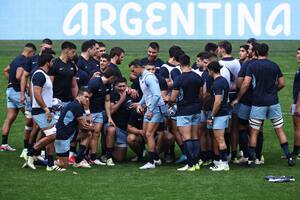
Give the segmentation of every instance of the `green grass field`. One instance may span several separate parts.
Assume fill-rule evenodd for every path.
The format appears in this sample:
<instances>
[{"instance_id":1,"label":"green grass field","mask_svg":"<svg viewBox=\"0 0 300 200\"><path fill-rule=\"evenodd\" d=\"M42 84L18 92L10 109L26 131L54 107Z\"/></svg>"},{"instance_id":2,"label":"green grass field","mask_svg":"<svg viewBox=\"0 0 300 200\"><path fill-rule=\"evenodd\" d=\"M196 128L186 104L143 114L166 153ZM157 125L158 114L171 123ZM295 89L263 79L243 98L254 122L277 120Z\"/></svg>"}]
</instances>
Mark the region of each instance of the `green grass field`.
<instances>
[{"instance_id":1,"label":"green grass field","mask_svg":"<svg viewBox=\"0 0 300 200\"><path fill-rule=\"evenodd\" d=\"M102 167L94 167L90 169L74 169L70 168L64 173L46 172L44 166L35 171L21 168L24 161L19 157L23 147L23 116L20 115L10 131L9 144L17 148L17 152L13 153L7 152L0 152L0 200L27 199L49 199L53 200L66 199L192 199L209 199L213 200L236 199L280 199L295 200L300 198L300 186L298 178L300 178L300 162L295 168L288 167L286 161L280 159L281 153L280 145L268 121L264 127L265 139L263 153L265 160L265 165L250 169L231 165L230 172L213 173L204 167L200 171L180 173L176 171L177 165L164 165L156 169L148 171L141 171L137 168L141 165L128 162L117 164L114 168ZM292 101L292 93L293 75L297 67L295 56L296 49L300 46L297 41L268 41L271 50L270 58L279 64L285 76L286 86L280 93L280 98L285 120L285 129L288 136L291 151L293 146L293 127L289 110L289 106ZM126 53L124 62L120 68L127 78L129 74L128 63L135 58L143 58L146 54L148 41L104 41L109 49L114 46L124 47ZM160 41L161 49L160 57L165 61L168 56L168 48L174 44L180 45L194 60L198 52L202 50L206 41ZM9 64L12 59L21 52L23 45L28 41L0 41L0 67L1 71ZM2 127L6 112L5 90L7 82L2 72L1 72L0 81L0 123ZM296 183L269 183L262 178L267 175L292 175L296 177ZM238 48L244 41L233 41L234 56L238 57ZM59 53L60 41L55 41L54 49ZM81 42L75 41L79 50ZM128 159L132 156L132 152L128 152ZM40 41L32 41L38 46ZM79 172L74 176L73 171Z\"/></svg>"}]
</instances>

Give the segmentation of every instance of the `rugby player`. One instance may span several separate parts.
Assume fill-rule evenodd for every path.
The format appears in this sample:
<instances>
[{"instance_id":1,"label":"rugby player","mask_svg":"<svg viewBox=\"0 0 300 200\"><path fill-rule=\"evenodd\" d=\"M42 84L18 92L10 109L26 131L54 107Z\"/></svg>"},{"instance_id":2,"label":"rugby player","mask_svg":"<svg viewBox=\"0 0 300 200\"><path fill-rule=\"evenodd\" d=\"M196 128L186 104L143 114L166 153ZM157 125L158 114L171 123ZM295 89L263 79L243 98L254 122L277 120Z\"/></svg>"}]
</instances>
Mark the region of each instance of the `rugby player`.
<instances>
[{"instance_id":1,"label":"rugby player","mask_svg":"<svg viewBox=\"0 0 300 200\"><path fill-rule=\"evenodd\" d=\"M223 65L223 68L221 68L221 74L225 79L226 77L223 73L227 68L230 73L230 80L229 84L230 88L229 97L229 101L231 102L236 98L237 94L237 84L238 74L240 70L241 67L238 59L233 58L231 54L232 52L232 46L230 42L226 40L218 42L218 52L221 58L219 62L222 67ZM238 108L238 104L233 107L231 112L230 129L230 136L228 135L230 142L227 142L229 148L229 143L231 146L231 160L233 161L237 160L237 156L238 134L238 120L237 116Z\"/></svg>"},{"instance_id":2,"label":"rugby player","mask_svg":"<svg viewBox=\"0 0 300 200\"><path fill-rule=\"evenodd\" d=\"M227 147L225 141L224 134L225 136L225 130L228 126L229 120L228 97L229 91L229 85L225 78L221 76L220 71L222 67L218 62L212 62L208 65L209 75L214 78L213 84L211 88L212 92L213 104L211 113L207 120L208 125L212 126L215 141L219 150L220 156L220 162L215 162L214 166L209 168L213 171L229 171L229 166L227 160Z\"/></svg>"},{"instance_id":3,"label":"rugby player","mask_svg":"<svg viewBox=\"0 0 300 200\"><path fill-rule=\"evenodd\" d=\"M61 113L56 126L57 131L55 141L55 149L57 157L57 161L56 163L64 172L67 168L69 163L69 157L70 145L72 140L79 140L80 144L75 161L76 162L72 165L77 168L81 167L88 168L92 167L84 160L85 149L86 150L91 136L90 131L93 131L94 127L89 121L89 118L85 116L91 114L86 109L89 103L90 94L87 88L80 88L77 96L74 101L71 102L65 106Z\"/></svg>"},{"instance_id":4,"label":"rugby player","mask_svg":"<svg viewBox=\"0 0 300 200\"><path fill-rule=\"evenodd\" d=\"M155 164L162 164L156 151L154 135L155 134L160 123L162 123L164 118L164 114L166 111L166 107L164 102L161 96L161 93L158 81L154 74L149 72L141 65L140 60L135 60L130 63L130 67L135 76L139 77L140 85L141 89L143 93L143 96L139 103L137 107L137 111L144 114L144 119L143 128L145 132L147 140L148 150L148 154L149 158L148 162L139 169L151 169L155 168Z\"/></svg>"},{"instance_id":5,"label":"rugby player","mask_svg":"<svg viewBox=\"0 0 300 200\"><path fill-rule=\"evenodd\" d=\"M76 67L73 63L72 61L76 55L76 45L70 42L66 41L61 44L61 52L60 56L53 61L53 65L50 69L48 73L53 83L53 97L56 98L60 99L64 105L65 105L72 101L77 95L78 91L78 87L76 79Z\"/></svg>"},{"instance_id":6,"label":"rugby player","mask_svg":"<svg viewBox=\"0 0 300 200\"><path fill-rule=\"evenodd\" d=\"M96 77L90 80L88 84L88 88L91 92L90 105L89 103L90 111L92 114L92 121L94 125L94 130L92 133L92 137L90 143L90 159L91 163L98 165L105 165L98 159L96 159L96 155L99 137L100 137L100 133L104 123L105 115L107 118L109 126L115 126L111 116L110 93L111 89L111 85L118 75L118 73L109 67L104 73L103 77ZM113 164L112 158L107 159L107 165ZM107 149L107 154L111 155L111 149Z\"/></svg>"},{"instance_id":7,"label":"rugby player","mask_svg":"<svg viewBox=\"0 0 300 200\"><path fill-rule=\"evenodd\" d=\"M300 67L296 72L295 74L293 86L293 102L291 111L292 111L294 127L294 144L293 155L298 159L300 159L300 155L299 157L300 151L300 116L299 112L300 104ZM300 63L300 46L297 50L296 57L298 63Z\"/></svg>"},{"instance_id":8,"label":"rugby player","mask_svg":"<svg viewBox=\"0 0 300 200\"><path fill-rule=\"evenodd\" d=\"M4 70L4 74L8 81L8 85L6 90L7 100L7 109L6 118L3 124L2 129L2 144L0 147L0 151L17 151L13 148L8 144L8 138L10 129L18 114L20 109L25 115L25 102L21 100L21 87L20 83L21 81L22 75L29 59L34 56L36 49L35 45L31 43L27 43L24 47L22 54L16 57ZM26 126L30 127L27 121L24 132L30 131ZM27 137L25 137L26 142L27 144Z\"/></svg>"},{"instance_id":9,"label":"rugby player","mask_svg":"<svg viewBox=\"0 0 300 200\"><path fill-rule=\"evenodd\" d=\"M45 136L35 143L33 147L28 151L26 159L25 157L26 163L22 167L28 166L32 169L36 169L34 164L35 156L39 153L37 152L45 146L47 150L47 165L46 170L49 171L57 170L58 171L63 171L65 170L54 164L54 158L53 160L54 152L54 143L56 131L55 124L56 122L51 111L53 100L53 87L52 82L48 74L49 71L52 66L53 62L53 56L50 54L42 54L39 59L39 64L40 68L35 71L32 76L31 82L32 92L32 113L33 119L39 127L43 132Z\"/></svg>"},{"instance_id":10,"label":"rugby player","mask_svg":"<svg viewBox=\"0 0 300 200\"><path fill-rule=\"evenodd\" d=\"M180 68L183 73L177 77L174 81L172 93L170 98L170 102L176 102L176 98L178 98L177 104L176 123L179 131L182 138L187 158L187 165L176 170L180 171L192 171L199 170L200 168L198 163L199 159L200 147L200 143L198 139L198 130L200 122L201 116L202 100L202 89L204 82L202 78L197 74L193 72L190 66L190 57L184 54L179 57Z\"/></svg>"}]
</instances>

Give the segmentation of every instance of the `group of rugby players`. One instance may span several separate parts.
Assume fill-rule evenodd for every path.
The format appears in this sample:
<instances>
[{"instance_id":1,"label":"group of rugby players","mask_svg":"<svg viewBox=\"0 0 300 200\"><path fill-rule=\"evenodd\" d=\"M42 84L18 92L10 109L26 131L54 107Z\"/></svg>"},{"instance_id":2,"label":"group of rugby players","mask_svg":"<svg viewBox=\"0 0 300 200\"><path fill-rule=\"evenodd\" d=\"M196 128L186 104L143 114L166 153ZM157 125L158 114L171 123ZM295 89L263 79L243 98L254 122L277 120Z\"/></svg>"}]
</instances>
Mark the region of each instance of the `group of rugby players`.
<instances>
[{"instance_id":1,"label":"group of rugby players","mask_svg":"<svg viewBox=\"0 0 300 200\"><path fill-rule=\"evenodd\" d=\"M295 158L300 158L300 119L299 115L300 99L300 72L296 72L293 91L294 101L292 110L295 132L294 151L290 153L287 138L283 129L283 119L277 93L284 87L284 78L278 65L268 59L268 44L258 42L252 38L244 45L240 46L240 60L232 57L232 44L228 41L221 41L217 44L207 43L203 52L198 53L195 64L191 65L191 60L181 47L175 45L169 48L169 58L165 64L158 56L160 48L157 42L150 42L146 58L134 60L129 64L131 87L119 69L126 53L121 47L113 47L107 55L105 43L94 40L84 41L81 46L81 55L77 56L77 46L71 42L66 41L61 44L61 53L56 59L52 46L52 40L43 39L38 54L34 44L27 42L21 55L17 56L4 70L5 75L8 80L7 94L7 114L2 130L2 151L17 151L8 144L8 136L12 125L20 110L25 114L24 148L20 156L25 159L24 167L35 169L37 164L45 164L47 171L65 171L70 163L75 167L89 168L93 165L115 166L115 161L120 162L126 159L128 145L135 155L130 161L137 162L145 162L147 155L148 161L139 169L152 169L162 164L161 157L167 163L186 163L177 171L197 171L202 166L208 166L211 171L229 171L229 163L251 166L264 164L264 158L262 154L263 140L263 121L270 118L289 166L295 165ZM175 157L175 142L182 152L176 161ZM300 63L300 49L297 50L297 59Z\"/></svg>"}]
</instances>

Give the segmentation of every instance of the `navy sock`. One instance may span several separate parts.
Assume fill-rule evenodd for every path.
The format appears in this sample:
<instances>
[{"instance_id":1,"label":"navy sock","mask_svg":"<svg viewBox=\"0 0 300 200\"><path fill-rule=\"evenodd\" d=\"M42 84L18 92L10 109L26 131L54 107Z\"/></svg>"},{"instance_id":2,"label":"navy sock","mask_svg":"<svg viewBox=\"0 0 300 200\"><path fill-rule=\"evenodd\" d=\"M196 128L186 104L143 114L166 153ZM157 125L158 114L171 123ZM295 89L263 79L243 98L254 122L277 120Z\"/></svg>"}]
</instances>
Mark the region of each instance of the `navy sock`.
<instances>
[{"instance_id":1,"label":"navy sock","mask_svg":"<svg viewBox=\"0 0 300 200\"><path fill-rule=\"evenodd\" d=\"M231 154L231 160L234 160L237 156L237 151L232 151Z\"/></svg>"},{"instance_id":2,"label":"navy sock","mask_svg":"<svg viewBox=\"0 0 300 200\"><path fill-rule=\"evenodd\" d=\"M80 145L78 150L77 155L75 159L76 164L77 163L80 163L83 159L86 148L86 146L82 145Z\"/></svg>"},{"instance_id":3,"label":"navy sock","mask_svg":"<svg viewBox=\"0 0 300 200\"><path fill-rule=\"evenodd\" d=\"M298 155L300 150L300 146L298 146L294 145L293 153L294 155Z\"/></svg>"},{"instance_id":4,"label":"navy sock","mask_svg":"<svg viewBox=\"0 0 300 200\"><path fill-rule=\"evenodd\" d=\"M179 145L179 147L183 155L184 154L185 156L185 149L184 144L180 144L182 145Z\"/></svg>"},{"instance_id":5,"label":"navy sock","mask_svg":"<svg viewBox=\"0 0 300 200\"><path fill-rule=\"evenodd\" d=\"M30 140L24 140L24 148L27 149L28 149L29 143L28 145L29 141Z\"/></svg>"},{"instance_id":6,"label":"navy sock","mask_svg":"<svg viewBox=\"0 0 300 200\"><path fill-rule=\"evenodd\" d=\"M154 152L153 157L154 155L154 160L159 160L159 156L157 152Z\"/></svg>"},{"instance_id":7,"label":"navy sock","mask_svg":"<svg viewBox=\"0 0 300 200\"><path fill-rule=\"evenodd\" d=\"M192 139L193 147L194 162L195 165L199 160L200 158L200 143L198 139L194 139L193 141Z\"/></svg>"},{"instance_id":8,"label":"navy sock","mask_svg":"<svg viewBox=\"0 0 300 200\"><path fill-rule=\"evenodd\" d=\"M249 146L248 151L249 155L249 159L250 161L254 161L255 147L253 147Z\"/></svg>"},{"instance_id":9,"label":"navy sock","mask_svg":"<svg viewBox=\"0 0 300 200\"><path fill-rule=\"evenodd\" d=\"M175 155L175 143L172 143L170 146L170 152L168 152L172 155Z\"/></svg>"},{"instance_id":10,"label":"navy sock","mask_svg":"<svg viewBox=\"0 0 300 200\"><path fill-rule=\"evenodd\" d=\"M33 148L33 144L30 144L29 142L28 147L28 151L29 151Z\"/></svg>"},{"instance_id":11,"label":"navy sock","mask_svg":"<svg viewBox=\"0 0 300 200\"><path fill-rule=\"evenodd\" d=\"M187 163L189 167L192 167L194 163L193 158L193 145L192 140L187 140L185 141L184 142L185 150L187 158Z\"/></svg>"},{"instance_id":12,"label":"navy sock","mask_svg":"<svg viewBox=\"0 0 300 200\"><path fill-rule=\"evenodd\" d=\"M260 131L257 137L257 144L255 149L256 157L257 159L261 160L263 145L264 136L263 138L263 132Z\"/></svg>"},{"instance_id":13,"label":"navy sock","mask_svg":"<svg viewBox=\"0 0 300 200\"><path fill-rule=\"evenodd\" d=\"M213 154L212 158L213 156L213 160L218 161L220 160L220 155L219 154L217 155L218 154Z\"/></svg>"},{"instance_id":14,"label":"navy sock","mask_svg":"<svg viewBox=\"0 0 300 200\"><path fill-rule=\"evenodd\" d=\"M243 130L239 131L239 140L240 150L242 150L244 155L244 157L248 157L249 156L248 153L248 131L246 130Z\"/></svg>"},{"instance_id":15,"label":"navy sock","mask_svg":"<svg viewBox=\"0 0 300 200\"><path fill-rule=\"evenodd\" d=\"M2 143L3 145L8 144L8 135L2 135Z\"/></svg>"},{"instance_id":16,"label":"navy sock","mask_svg":"<svg viewBox=\"0 0 300 200\"><path fill-rule=\"evenodd\" d=\"M73 147L73 145L70 146L70 152L72 152L76 154L76 145L77 147L76 143Z\"/></svg>"},{"instance_id":17,"label":"navy sock","mask_svg":"<svg viewBox=\"0 0 300 200\"><path fill-rule=\"evenodd\" d=\"M96 153L91 153L90 155L90 159L93 161L97 160L96 159Z\"/></svg>"},{"instance_id":18,"label":"navy sock","mask_svg":"<svg viewBox=\"0 0 300 200\"><path fill-rule=\"evenodd\" d=\"M288 146L288 142L281 144L281 147L286 157L289 157L290 155Z\"/></svg>"},{"instance_id":19,"label":"navy sock","mask_svg":"<svg viewBox=\"0 0 300 200\"><path fill-rule=\"evenodd\" d=\"M148 152L148 162L152 164L154 164L154 154L156 153L152 152Z\"/></svg>"},{"instance_id":20,"label":"navy sock","mask_svg":"<svg viewBox=\"0 0 300 200\"><path fill-rule=\"evenodd\" d=\"M225 141L227 148L227 155L231 154L230 153L231 141L230 133L226 132L224 136Z\"/></svg>"},{"instance_id":21,"label":"navy sock","mask_svg":"<svg viewBox=\"0 0 300 200\"><path fill-rule=\"evenodd\" d=\"M201 160L205 162L206 161L207 161L206 155L206 151L200 151L200 156L199 156Z\"/></svg>"},{"instance_id":22,"label":"navy sock","mask_svg":"<svg viewBox=\"0 0 300 200\"><path fill-rule=\"evenodd\" d=\"M212 159L213 152L210 150L208 151L206 151L205 154L205 160L207 161Z\"/></svg>"},{"instance_id":23,"label":"navy sock","mask_svg":"<svg viewBox=\"0 0 300 200\"><path fill-rule=\"evenodd\" d=\"M27 155L32 157L33 156L37 154L38 152L34 147L32 148L28 151Z\"/></svg>"},{"instance_id":24,"label":"navy sock","mask_svg":"<svg viewBox=\"0 0 300 200\"><path fill-rule=\"evenodd\" d=\"M225 150L219 150L220 152L220 159L225 162L226 160L227 162L227 149L223 149Z\"/></svg>"},{"instance_id":25,"label":"navy sock","mask_svg":"<svg viewBox=\"0 0 300 200\"><path fill-rule=\"evenodd\" d=\"M113 148L106 148L106 151L107 159L112 158L113 150Z\"/></svg>"},{"instance_id":26,"label":"navy sock","mask_svg":"<svg viewBox=\"0 0 300 200\"><path fill-rule=\"evenodd\" d=\"M47 164L50 168L51 167L55 164L54 163L53 155L49 155L48 153L47 157L47 161L48 159Z\"/></svg>"}]
</instances>

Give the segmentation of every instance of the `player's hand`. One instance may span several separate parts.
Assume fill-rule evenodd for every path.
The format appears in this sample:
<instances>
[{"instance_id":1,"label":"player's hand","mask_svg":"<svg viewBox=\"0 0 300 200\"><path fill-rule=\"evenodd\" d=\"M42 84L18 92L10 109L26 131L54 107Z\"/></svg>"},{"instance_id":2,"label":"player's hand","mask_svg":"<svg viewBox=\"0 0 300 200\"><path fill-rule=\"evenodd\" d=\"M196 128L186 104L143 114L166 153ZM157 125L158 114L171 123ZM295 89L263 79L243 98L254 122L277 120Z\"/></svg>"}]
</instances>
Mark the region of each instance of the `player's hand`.
<instances>
[{"instance_id":1,"label":"player's hand","mask_svg":"<svg viewBox=\"0 0 300 200\"><path fill-rule=\"evenodd\" d=\"M25 105L26 98L24 93L21 92L20 96L20 100L23 105Z\"/></svg>"},{"instance_id":2,"label":"player's hand","mask_svg":"<svg viewBox=\"0 0 300 200\"><path fill-rule=\"evenodd\" d=\"M52 115L49 109L48 109L47 113L46 111L47 121L50 123L52 120Z\"/></svg>"},{"instance_id":3,"label":"player's hand","mask_svg":"<svg viewBox=\"0 0 300 200\"><path fill-rule=\"evenodd\" d=\"M128 94L129 93L131 98L136 99L139 97L139 94L137 90L129 88L128 90Z\"/></svg>"},{"instance_id":4,"label":"player's hand","mask_svg":"<svg viewBox=\"0 0 300 200\"><path fill-rule=\"evenodd\" d=\"M101 73L99 72L95 72L92 77L95 78L96 77L100 77L101 75Z\"/></svg>"},{"instance_id":5,"label":"player's hand","mask_svg":"<svg viewBox=\"0 0 300 200\"><path fill-rule=\"evenodd\" d=\"M139 104L137 103L133 103L128 107L131 109L136 109Z\"/></svg>"},{"instance_id":6,"label":"player's hand","mask_svg":"<svg viewBox=\"0 0 300 200\"><path fill-rule=\"evenodd\" d=\"M232 101L230 105L233 107L238 103L239 103L238 99L234 99L236 100Z\"/></svg>"},{"instance_id":7,"label":"player's hand","mask_svg":"<svg viewBox=\"0 0 300 200\"><path fill-rule=\"evenodd\" d=\"M147 111L146 116L148 120L152 120L151 119L153 115L153 112L149 111Z\"/></svg>"},{"instance_id":8,"label":"player's hand","mask_svg":"<svg viewBox=\"0 0 300 200\"><path fill-rule=\"evenodd\" d=\"M109 126L112 126L116 127L116 126L111 117L110 118L109 116L108 121Z\"/></svg>"},{"instance_id":9,"label":"player's hand","mask_svg":"<svg viewBox=\"0 0 300 200\"><path fill-rule=\"evenodd\" d=\"M143 114L144 112L144 108L139 104L138 103L136 110L137 108L137 112L140 114Z\"/></svg>"},{"instance_id":10,"label":"player's hand","mask_svg":"<svg viewBox=\"0 0 300 200\"><path fill-rule=\"evenodd\" d=\"M120 94L120 99L118 100L122 103L126 100L127 94L127 93L125 90L124 92Z\"/></svg>"},{"instance_id":11,"label":"player's hand","mask_svg":"<svg viewBox=\"0 0 300 200\"><path fill-rule=\"evenodd\" d=\"M145 134L144 130L140 130L139 133L140 134L138 135L145 136Z\"/></svg>"},{"instance_id":12,"label":"player's hand","mask_svg":"<svg viewBox=\"0 0 300 200\"><path fill-rule=\"evenodd\" d=\"M208 119L207 121L207 125L208 125L212 126L213 124L213 120L212 119Z\"/></svg>"}]
</instances>

